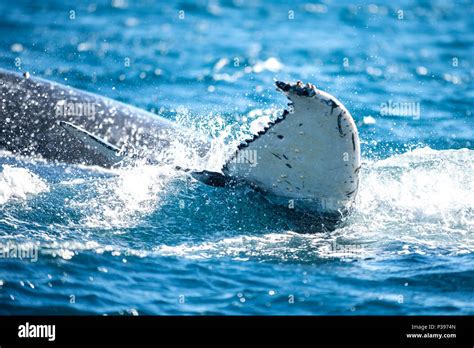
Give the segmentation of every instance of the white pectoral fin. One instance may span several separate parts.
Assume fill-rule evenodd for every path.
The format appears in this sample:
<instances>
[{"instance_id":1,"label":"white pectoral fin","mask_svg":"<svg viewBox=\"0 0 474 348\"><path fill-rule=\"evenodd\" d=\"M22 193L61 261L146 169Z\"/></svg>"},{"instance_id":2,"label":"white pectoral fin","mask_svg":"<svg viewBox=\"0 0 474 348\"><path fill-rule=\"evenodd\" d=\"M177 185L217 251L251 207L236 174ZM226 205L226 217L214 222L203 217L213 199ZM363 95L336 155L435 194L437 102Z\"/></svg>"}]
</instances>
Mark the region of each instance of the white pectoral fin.
<instances>
[{"instance_id":1,"label":"white pectoral fin","mask_svg":"<svg viewBox=\"0 0 474 348\"><path fill-rule=\"evenodd\" d=\"M60 125L68 132L84 144L91 148L98 153L106 158L112 163L116 163L121 161L125 157L120 154L120 149L104 140L80 127L68 122L60 121Z\"/></svg>"},{"instance_id":2,"label":"white pectoral fin","mask_svg":"<svg viewBox=\"0 0 474 348\"><path fill-rule=\"evenodd\" d=\"M241 144L232 158L227 163L223 171L229 176L247 181L265 193L273 202L305 211L322 212L344 212L349 209L356 196L358 185L358 173L360 166L360 155L359 138L355 124L349 112L337 99L309 84L304 85L299 82L295 84L287 84L283 82L277 82L277 88L286 95L292 102L290 111L286 111L276 120L270 123L260 132Z\"/></svg>"}]
</instances>

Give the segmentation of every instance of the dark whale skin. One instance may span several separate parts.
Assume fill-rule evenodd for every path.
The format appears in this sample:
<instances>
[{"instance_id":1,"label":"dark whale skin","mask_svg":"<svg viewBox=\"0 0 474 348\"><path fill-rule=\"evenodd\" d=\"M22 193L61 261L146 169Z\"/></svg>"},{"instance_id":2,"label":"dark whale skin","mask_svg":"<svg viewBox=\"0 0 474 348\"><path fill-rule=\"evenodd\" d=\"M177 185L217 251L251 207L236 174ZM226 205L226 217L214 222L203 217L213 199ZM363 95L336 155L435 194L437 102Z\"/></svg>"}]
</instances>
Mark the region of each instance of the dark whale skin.
<instances>
[{"instance_id":1,"label":"dark whale skin","mask_svg":"<svg viewBox=\"0 0 474 348\"><path fill-rule=\"evenodd\" d=\"M0 69L0 148L16 154L43 158L52 161L108 167L114 165L109 160L84 144L60 126L59 121L66 121L83 128L117 147L126 146L142 152L155 152L168 146L170 142L180 137L184 143L200 147L200 153L205 154L207 149L207 140L193 135L170 121L150 112L104 97L43 79ZM87 112L66 112L57 105L82 105Z\"/></svg>"}]
</instances>

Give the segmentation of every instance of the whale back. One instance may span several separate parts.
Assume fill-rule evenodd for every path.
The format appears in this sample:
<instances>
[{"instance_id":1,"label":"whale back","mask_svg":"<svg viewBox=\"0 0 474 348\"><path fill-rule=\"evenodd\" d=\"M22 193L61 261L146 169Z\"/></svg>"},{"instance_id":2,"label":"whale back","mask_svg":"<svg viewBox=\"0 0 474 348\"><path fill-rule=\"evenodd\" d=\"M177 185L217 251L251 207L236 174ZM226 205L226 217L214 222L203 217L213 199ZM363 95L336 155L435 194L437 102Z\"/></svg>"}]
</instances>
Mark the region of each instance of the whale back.
<instances>
[{"instance_id":1,"label":"whale back","mask_svg":"<svg viewBox=\"0 0 474 348\"><path fill-rule=\"evenodd\" d=\"M108 157L102 155L60 126L59 121L72 123L94 134L117 147L127 146L142 152L156 152L166 147L180 135L186 143L194 140L191 135L170 121L146 111L114 100L57 83L30 76L14 73L0 69L0 121L2 125L0 133L0 148L22 155L37 156L56 161L109 167L114 164ZM199 138L202 153L206 152L206 142Z\"/></svg>"}]
</instances>

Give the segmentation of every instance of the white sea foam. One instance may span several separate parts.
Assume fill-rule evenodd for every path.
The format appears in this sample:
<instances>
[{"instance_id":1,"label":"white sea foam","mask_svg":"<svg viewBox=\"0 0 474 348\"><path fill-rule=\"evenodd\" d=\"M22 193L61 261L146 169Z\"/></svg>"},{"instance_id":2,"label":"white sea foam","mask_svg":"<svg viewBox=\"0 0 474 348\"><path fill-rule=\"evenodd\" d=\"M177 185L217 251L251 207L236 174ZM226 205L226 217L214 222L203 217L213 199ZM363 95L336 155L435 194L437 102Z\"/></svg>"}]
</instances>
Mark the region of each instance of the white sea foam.
<instances>
[{"instance_id":1,"label":"white sea foam","mask_svg":"<svg viewBox=\"0 0 474 348\"><path fill-rule=\"evenodd\" d=\"M394 253L421 252L431 249L446 252L461 253L474 251L474 152L468 149L437 151L427 148L422 148L383 160L366 163L363 168L357 205L357 209L344 228L338 230L337 235L347 240L369 242L380 246L397 244L398 246Z\"/></svg>"},{"instance_id":2,"label":"white sea foam","mask_svg":"<svg viewBox=\"0 0 474 348\"><path fill-rule=\"evenodd\" d=\"M144 165L140 166L122 169L115 171L116 176L99 181L93 182L91 188L94 192L93 197L85 200L80 197L70 203L72 207L81 211L83 216L81 223L87 227L130 227L142 217L158 208L160 201L161 195L166 194L167 184L174 178L180 174L173 167L167 166L156 166Z\"/></svg>"},{"instance_id":3,"label":"white sea foam","mask_svg":"<svg viewBox=\"0 0 474 348\"><path fill-rule=\"evenodd\" d=\"M12 199L26 199L28 195L34 195L43 192L48 191L48 184L35 174L24 168L19 168L8 165L3 165L0 175L0 204L4 204Z\"/></svg>"}]
</instances>

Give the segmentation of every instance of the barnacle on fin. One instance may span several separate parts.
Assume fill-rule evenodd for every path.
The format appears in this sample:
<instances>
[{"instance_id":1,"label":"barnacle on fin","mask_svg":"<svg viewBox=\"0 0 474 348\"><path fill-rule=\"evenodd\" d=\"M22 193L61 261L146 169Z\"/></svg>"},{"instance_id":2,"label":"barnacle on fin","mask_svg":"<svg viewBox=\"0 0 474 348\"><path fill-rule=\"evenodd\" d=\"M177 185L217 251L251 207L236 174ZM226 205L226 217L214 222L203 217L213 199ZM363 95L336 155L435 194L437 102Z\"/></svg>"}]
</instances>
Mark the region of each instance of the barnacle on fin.
<instances>
[{"instance_id":1,"label":"barnacle on fin","mask_svg":"<svg viewBox=\"0 0 474 348\"><path fill-rule=\"evenodd\" d=\"M249 144L268 132L274 125L284 120L289 114L293 113L293 107L294 103L290 100L288 104L290 110L284 109L281 115L279 116L273 121L268 122L264 128L260 131L255 134L251 135L251 137L242 141L238 146L234 154L229 158L227 162L222 169L223 171L227 167L227 163L232 160L237 155L238 151L249 146ZM280 81L276 81L277 90L285 92L293 91L300 96L312 97L316 95L317 88L312 84L308 83L305 86L300 80L295 84L291 84Z\"/></svg>"},{"instance_id":2,"label":"barnacle on fin","mask_svg":"<svg viewBox=\"0 0 474 348\"><path fill-rule=\"evenodd\" d=\"M286 83L281 81L277 81L276 84L277 88L284 92L288 92L291 91L295 93L299 96L311 97L315 96L317 91L316 87L312 84L308 82L305 86L301 81L297 81L294 85Z\"/></svg>"}]
</instances>

